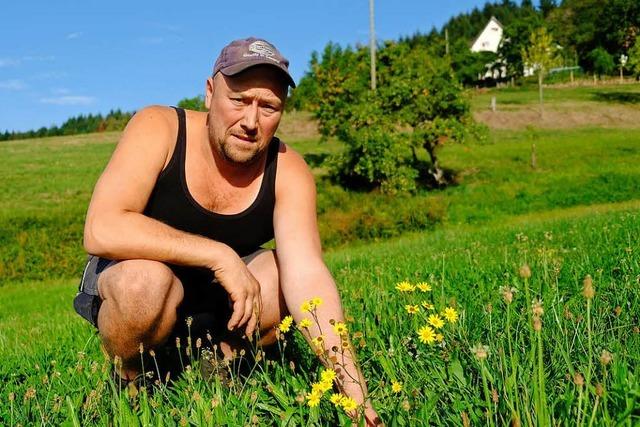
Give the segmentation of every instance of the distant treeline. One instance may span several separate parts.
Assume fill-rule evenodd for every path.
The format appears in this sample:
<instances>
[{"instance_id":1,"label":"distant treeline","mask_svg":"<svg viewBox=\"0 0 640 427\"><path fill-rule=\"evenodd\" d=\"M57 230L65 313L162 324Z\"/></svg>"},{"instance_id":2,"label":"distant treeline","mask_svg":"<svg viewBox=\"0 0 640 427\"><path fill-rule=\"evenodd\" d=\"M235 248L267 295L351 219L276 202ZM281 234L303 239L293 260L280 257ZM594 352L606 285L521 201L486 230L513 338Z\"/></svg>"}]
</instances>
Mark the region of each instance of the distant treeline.
<instances>
[{"instance_id":1,"label":"distant treeline","mask_svg":"<svg viewBox=\"0 0 640 427\"><path fill-rule=\"evenodd\" d=\"M105 116L97 114L80 115L69 119L60 126L42 127L37 130L32 130L24 132L12 132L6 131L0 134L0 141L57 136L122 130L135 112L123 112L119 110L112 110Z\"/></svg>"}]
</instances>

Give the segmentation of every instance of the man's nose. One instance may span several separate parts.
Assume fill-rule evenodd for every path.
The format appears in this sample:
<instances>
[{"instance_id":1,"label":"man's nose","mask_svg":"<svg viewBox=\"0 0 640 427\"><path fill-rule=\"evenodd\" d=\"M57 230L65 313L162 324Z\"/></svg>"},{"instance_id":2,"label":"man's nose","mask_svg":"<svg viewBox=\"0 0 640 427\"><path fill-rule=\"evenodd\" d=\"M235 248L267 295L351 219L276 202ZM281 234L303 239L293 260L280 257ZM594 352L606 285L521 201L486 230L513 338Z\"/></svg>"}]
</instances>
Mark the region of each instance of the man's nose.
<instances>
[{"instance_id":1,"label":"man's nose","mask_svg":"<svg viewBox=\"0 0 640 427\"><path fill-rule=\"evenodd\" d=\"M243 128L248 131L252 131L257 129L258 117L258 106L257 101L255 101L246 106L244 113L243 119L241 124Z\"/></svg>"}]
</instances>

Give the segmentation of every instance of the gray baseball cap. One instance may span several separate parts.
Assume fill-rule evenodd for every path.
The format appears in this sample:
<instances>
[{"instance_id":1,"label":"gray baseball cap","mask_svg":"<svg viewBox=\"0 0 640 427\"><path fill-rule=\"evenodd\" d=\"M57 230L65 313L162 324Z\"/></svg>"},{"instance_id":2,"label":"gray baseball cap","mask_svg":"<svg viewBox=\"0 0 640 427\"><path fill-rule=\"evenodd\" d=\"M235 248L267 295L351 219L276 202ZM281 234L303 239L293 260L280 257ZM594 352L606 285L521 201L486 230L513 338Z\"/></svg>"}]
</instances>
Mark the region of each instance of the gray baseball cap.
<instances>
[{"instance_id":1,"label":"gray baseball cap","mask_svg":"<svg viewBox=\"0 0 640 427\"><path fill-rule=\"evenodd\" d=\"M296 87L295 83L288 70L289 61L276 49L274 45L263 39L252 37L244 39L234 40L223 48L214 65L213 71L213 75L219 72L226 76L233 76L251 67L259 65L270 65L275 67L282 71L288 84L292 87Z\"/></svg>"}]
</instances>

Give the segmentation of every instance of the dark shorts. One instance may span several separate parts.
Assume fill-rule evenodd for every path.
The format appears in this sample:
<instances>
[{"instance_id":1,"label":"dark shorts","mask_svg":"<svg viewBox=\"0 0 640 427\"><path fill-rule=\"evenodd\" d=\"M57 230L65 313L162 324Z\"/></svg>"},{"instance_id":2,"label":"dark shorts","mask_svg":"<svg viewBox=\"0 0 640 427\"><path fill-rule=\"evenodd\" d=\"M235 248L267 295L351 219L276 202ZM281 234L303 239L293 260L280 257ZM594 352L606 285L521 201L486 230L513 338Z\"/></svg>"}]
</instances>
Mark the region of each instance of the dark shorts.
<instances>
[{"instance_id":1,"label":"dark shorts","mask_svg":"<svg viewBox=\"0 0 640 427\"><path fill-rule=\"evenodd\" d=\"M222 331L226 331L226 324L232 313L227 292L217 282L213 273L209 269L168 265L181 282L184 290L184 298L178 309L178 319L172 335L179 336L204 336L208 333L213 334ZM88 258L78 290L73 302L74 309L78 314L97 328L98 315L102 302L98 290L98 281L101 274L107 269L117 264L118 262L91 255ZM261 249L243 258L246 264L264 249ZM186 320L189 316L192 320L190 330L186 324Z\"/></svg>"}]
</instances>

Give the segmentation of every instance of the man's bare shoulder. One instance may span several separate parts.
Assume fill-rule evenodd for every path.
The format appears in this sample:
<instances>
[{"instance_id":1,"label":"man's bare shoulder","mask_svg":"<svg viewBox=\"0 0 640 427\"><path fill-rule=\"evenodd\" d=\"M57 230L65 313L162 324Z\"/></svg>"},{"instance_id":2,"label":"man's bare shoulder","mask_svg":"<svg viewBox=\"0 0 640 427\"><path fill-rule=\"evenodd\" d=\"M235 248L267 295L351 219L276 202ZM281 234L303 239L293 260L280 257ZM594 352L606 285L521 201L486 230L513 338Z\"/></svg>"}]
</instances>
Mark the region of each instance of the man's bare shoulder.
<instances>
[{"instance_id":1,"label":"man's bare shoulder","mask_svg":"<svg viewBox=\"0 0 640 427\"><path fill-rule=\"evenodd\" d=\"M150 134L156 136L167 135L175 132L177 124L176 113L174 109L169 107L157 105L150 105L136 112L127 125L123 134L123 137L129 136L129 134L136 134L137 137L141 134Z\"/></svg>"},{"instance_id":2,"label":"man's bare shoulder","mask_svg":"<svg viewBox=\"0 0 640 427\"><path fill-rule=\"evenodd\" d=\"M315 184L313 176L309 167L301 154L300 154L289 145L281 141L278 156L278 165L276 179L276 196L279 192L279 189L285 189L285 191L290 191L292 184L296 183L296 187L306 187L315 189Z\"/></svg>"}]
</instances>

